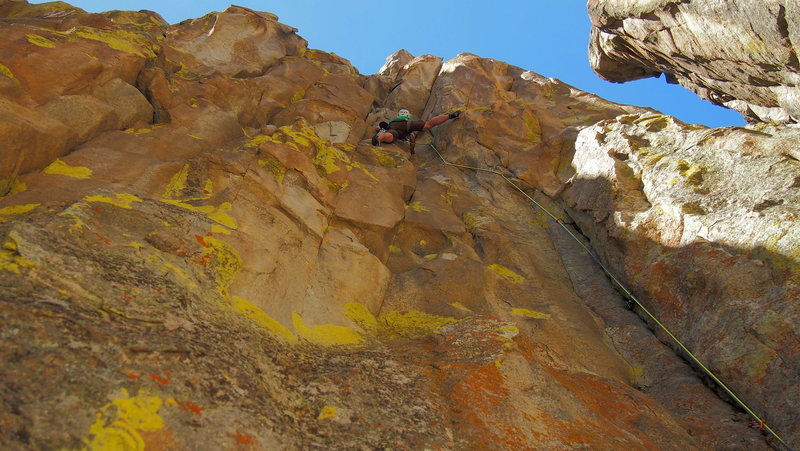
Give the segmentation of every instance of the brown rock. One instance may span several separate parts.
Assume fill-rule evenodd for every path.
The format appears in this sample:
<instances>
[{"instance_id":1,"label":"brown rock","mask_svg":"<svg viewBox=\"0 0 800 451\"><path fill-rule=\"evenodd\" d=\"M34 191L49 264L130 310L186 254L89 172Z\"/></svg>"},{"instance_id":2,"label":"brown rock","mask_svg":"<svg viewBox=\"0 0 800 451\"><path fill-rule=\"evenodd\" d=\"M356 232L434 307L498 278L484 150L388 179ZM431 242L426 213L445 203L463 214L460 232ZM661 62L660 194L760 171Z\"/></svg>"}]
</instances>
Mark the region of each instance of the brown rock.
<instances>
[{"instance_id":1,"label":"brown rock","mask_svg":"<svg viewBox=\"0 0 800 451\"><path fill-rule=\"evenodd\" d=\"M791 129L693 130L657 116L622 116L642 109L613 104L559 82L501 62L465 54L442 64L434 56L412 60L401 52L381 75L364 78L341 56L305 48L305 42L273 16L237 7L171 26L151 12L82 13L58 4L39 6L0 0L0 12L27 16L0 20L0 112L10 147L0 201L0 357L4 387L0 401L0 449L55 449L97 446L110 436L151 447L198 449L260 448L567 449L765 449L767 443L626 309L591 258L519 190L551 209L563 224L578 224L603 256L653 298L653 308L692 342L707 345L702 354L734 382L755 385L745 393L774 403L778 427L788 430L793 414L777 397L794 400L791 308L793 233L787 216L795 204ZM404 143L372 147L370 127L400 106L416 102L422 119L459 109L463 116L420 135L413 158ZM750 148L734 159L752 166L753 180L741 182L714 169L726 164L686 145L707 140L715 149ZM650 170L641 148L658 143L680 158L661 157L663 172ZM445 165L430 144L449 160L490 171ZM59 78L56 66L69 58L77 62ZM564 196L563 209L536 189ZM766 315L745 304L755 300L770 305ZM771 251L735 252L759 244Z\"/></svg>"},{"instance_id":2,"label":"brown rock","mask_svg":"<svg viewBox=\"0 0 800 451\"><path fill-rule=\"evenodd\" d=\"M0 167L0 177L6 178L11 174L21 174L43 168L56 158L64 154L75 138L75 132L71 130L61 122L6 100L0 99L0 118L0 138L4 144L4 150Z\"/></svg>"},{"instance_id":3,"label":"brown rock","mask_svg":"<svg viewBox=\"0 0 800 451\"><path fill-rule=\"evenodd\" d=\"M221 13L212 13L201 18L192 20L179 27L174 28L168 33L165 50L167 58L178 63L186 70L206 75L216 72L234 77L245 78L262 75L268 68L286 55L301 55L306 48L307 42L295 34L295 30L278 22L276 16L266 13L261 13L242 7L232 6Z\"/></svg>"},{"instance_id":4,"label":"brown rock","mask_svg":"<svg viewBox=\"0 0 800 451\"><path fill-rule=\"evenodd\" d=\"M431 55L422 55L406 63L398 75L399 80L391 89L389 94L382 105L395 112L402 108L408 109L414 118L421 117L428 99L431 88L442 66L442 59Z\"/></svg>"},{"instance_id":5,"label":"brown rock","mask_svg":"<svg viewBox=\"0 0 800 451\"><path fill-rule=\"evenodd\" d=\"M668 83L679 83L711 102L736 110L752 122L797 122L800 106L795 86L798 71L796 38L793 26L800 18L795 6L766 2L713 0L704 2L655 1L637 2L592 0L587 3L593 26L590 41L590 61L596 73L607 80L621 82L664 74Z\"/></svg>"}]
</instances>

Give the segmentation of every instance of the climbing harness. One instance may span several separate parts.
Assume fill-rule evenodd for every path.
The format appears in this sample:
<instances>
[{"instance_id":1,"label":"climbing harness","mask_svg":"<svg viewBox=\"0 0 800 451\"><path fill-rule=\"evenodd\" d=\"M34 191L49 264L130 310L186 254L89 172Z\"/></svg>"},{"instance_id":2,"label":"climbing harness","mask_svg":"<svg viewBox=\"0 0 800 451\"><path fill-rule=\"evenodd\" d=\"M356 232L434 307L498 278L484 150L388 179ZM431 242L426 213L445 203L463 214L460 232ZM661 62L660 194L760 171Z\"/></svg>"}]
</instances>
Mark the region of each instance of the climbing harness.
<instances>
[{"instance_id":1,"label":"climbing harness","mask_svg":"<svg viewBox=\"0 0 800 451\"><path fill-rule=\"evenodd\" d=\"M794 450L774 431L746 404L728 387L663 324L621 283L601 261L565 224L503 173L495 169L482 168L453 163L445 159L432 142L427 144L432 148L445 165L498 175L524 196L534 205L561 226L591 257L602 269L605 273L625 295L628 308L632 310L635 304L650 318L713 380L754 419L751 424L770 434L784 447L790 451Z\"/></svg>"}]
</instances>

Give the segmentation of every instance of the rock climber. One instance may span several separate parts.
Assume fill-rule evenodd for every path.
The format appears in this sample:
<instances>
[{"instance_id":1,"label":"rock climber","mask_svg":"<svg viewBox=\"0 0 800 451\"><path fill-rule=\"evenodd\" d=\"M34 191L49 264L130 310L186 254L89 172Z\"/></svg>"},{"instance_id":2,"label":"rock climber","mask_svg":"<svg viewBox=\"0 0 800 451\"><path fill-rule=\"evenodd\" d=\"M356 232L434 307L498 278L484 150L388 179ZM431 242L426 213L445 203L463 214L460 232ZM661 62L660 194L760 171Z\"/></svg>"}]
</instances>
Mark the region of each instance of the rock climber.
<instances>
[{"instance_id":1,"label":"rock climber","mask_svg":"<svg viewBox=\"0 0 800 451\"><path fill-rule=\"evenodd\" d=\"M416 136L417 132L427 130L433 127L440 125L448 120L458 118L462 112L458 110L448 114L434 117L427 121L416 121L412 120L410 113L407 109L400 109L397 117L388 122L380 122L379 126L375 127L376 133L372 139L372 145L378 146L381 143L391 143L397 140L401 140L408 137L410 142L410 154L414 154Z\"/></svg>"}]
</instances>

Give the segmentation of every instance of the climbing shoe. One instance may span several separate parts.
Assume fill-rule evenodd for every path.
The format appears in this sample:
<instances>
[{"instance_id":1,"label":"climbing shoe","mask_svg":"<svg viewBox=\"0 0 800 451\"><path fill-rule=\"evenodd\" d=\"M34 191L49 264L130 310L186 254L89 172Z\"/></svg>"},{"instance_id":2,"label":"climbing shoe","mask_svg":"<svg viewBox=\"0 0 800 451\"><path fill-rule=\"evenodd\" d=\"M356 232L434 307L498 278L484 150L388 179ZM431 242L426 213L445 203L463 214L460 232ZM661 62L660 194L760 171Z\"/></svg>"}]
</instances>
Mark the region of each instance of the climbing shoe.
<instances>
[{"instance_id":1,"label":"climbing shoe","mask_svg":"<svg viewBox=\"0 0 800 451\"><path fill-rule=\"evenodd\" d=\"M379 139L377 135L375 135L374 137L373 135L372 142L371 140L373 146L378 146L380 142L379 143Z\"/></svg>"},{"instance_id":2,"label":"climbing shoe","mask_svg":"<svg viewBox=\"0 0 800 451\"><path fill-rule=\"evenodd\" d=\"M459 117L461 113L460 109L455 111L450 113L449 115L449 119L455 119Z\"/></svg>"}]
</instances>

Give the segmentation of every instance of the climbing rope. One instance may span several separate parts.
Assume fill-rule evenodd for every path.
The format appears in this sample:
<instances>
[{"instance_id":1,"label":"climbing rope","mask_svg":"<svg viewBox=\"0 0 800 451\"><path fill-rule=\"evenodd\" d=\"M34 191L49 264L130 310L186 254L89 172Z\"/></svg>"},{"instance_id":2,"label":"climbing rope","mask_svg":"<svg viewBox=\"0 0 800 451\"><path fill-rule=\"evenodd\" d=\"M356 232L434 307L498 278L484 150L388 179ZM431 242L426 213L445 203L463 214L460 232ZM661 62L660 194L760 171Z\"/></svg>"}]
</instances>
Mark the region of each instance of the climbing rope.
<instances>
[{"instance_id":1,"label":"climbing rope","mask_svg":"<svg viewBox=\"0 0 800 451\"><path fill-rule=\"evenodd\" d=\"M445 165L498 175L524 196L532 203L557 223L584 249L614 283L629 298L629 308L634 303L650 318L712 379L754 419L756 427L771 434L782 445L789 451L793 451L776 432L772 429L744 402L725 384L698 358L664 325L622 284L602 262L565 224L503 173L497 170L453 163L445 159L432 142L427 144L432 148Z\"/></svg>"}]
</instances>

